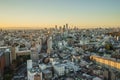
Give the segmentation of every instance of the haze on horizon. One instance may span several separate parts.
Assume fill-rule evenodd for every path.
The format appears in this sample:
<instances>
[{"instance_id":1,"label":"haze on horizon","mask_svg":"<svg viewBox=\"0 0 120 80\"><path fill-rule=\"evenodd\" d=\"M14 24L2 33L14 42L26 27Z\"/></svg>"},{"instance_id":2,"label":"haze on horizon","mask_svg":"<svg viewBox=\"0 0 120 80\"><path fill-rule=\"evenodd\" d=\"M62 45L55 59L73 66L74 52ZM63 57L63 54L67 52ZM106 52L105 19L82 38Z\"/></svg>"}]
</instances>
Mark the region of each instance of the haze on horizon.
<instances>
[{"instance_id":1,"label":"haze on horizon","mask_svg":"<svg viewBox=\"0 0 120 80\"><path fill-rule=\"evenodd\" d=\"M94 27L116 27L120 26L120 0L0 0L0 28L8 29L19 28L31 28L50 27L54 27L54 25L62 25L67 23L71 26Z\"/></svg>"}]
</instances>

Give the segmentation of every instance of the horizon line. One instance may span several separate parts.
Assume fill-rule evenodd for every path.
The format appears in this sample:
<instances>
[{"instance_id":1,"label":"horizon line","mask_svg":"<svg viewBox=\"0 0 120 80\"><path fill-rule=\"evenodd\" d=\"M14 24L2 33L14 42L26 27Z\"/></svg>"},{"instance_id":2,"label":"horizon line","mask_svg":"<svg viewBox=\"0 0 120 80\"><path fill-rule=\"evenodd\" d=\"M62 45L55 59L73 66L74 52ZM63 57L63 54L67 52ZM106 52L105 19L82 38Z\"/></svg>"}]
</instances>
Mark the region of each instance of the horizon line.
<instances>
[{"instance_id":1,"label":"horizon line","mask_svg":"<svg viewBox=\"0 0 120 80\"><path fill-rule=\"evenodd\" d=\"M0 27L0 29L5 30L28 30L26 29L30 30L34 29L33 30L39 29L43 29L48 28L46 29L55 28L56 25L53 26L55 27L45 27L35 26L29 27L31 26L23 27L24 26L20 27L8 27L10 28L6 27ZM106 28L120 28L120 26L90 26L92 27L85 26L87 27L83 26L69 26L70 29L76 28L83 29L90 29L103 28L103 29ZM63 29L63 26L57 26L57 28L62 27Z\"/></svg>"}]
</instances>

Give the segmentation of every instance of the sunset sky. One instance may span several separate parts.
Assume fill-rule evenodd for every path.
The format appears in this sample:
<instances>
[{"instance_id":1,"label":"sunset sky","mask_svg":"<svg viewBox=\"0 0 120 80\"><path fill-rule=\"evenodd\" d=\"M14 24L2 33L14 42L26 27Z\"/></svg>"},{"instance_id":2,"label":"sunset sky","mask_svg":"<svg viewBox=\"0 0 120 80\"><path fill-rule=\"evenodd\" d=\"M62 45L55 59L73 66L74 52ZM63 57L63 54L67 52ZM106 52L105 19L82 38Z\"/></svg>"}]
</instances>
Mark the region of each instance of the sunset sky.
<instances>
[{"instance_id":1,"label":"sunset sky","mask_svg":"<svg viewBox=\"0 0 120 80\"><path fill-rule=\"evenodd\" d=\"M116 27L120 26L120 0L0 0L0 27L3 28L28 28L28 27L30 28L35 27L33 28L48 27L54 27L54 25L62 25L67 23L71 25L72 26L91 27L111 27L116 26Z\"/></svg>"}]
</instances>

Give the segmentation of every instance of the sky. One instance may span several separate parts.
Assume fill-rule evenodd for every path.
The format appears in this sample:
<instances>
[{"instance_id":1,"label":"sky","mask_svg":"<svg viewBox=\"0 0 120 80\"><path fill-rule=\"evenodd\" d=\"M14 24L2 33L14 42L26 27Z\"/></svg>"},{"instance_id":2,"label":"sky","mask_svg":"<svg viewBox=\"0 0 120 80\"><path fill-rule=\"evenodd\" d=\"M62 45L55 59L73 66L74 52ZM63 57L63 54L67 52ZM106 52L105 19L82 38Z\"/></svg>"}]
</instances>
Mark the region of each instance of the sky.
<instances>
[{"instance_id":1,"label":"sky","mask_svg":"<svg viewBox=\"0 0 120 80\"><path fill-rule=\"evenodd\" d=\"M0 27L3 28L11 28L9 29L16 28L31 28L50 27L54 27L54 25L59 25L59 26L67 23L71 26L88 27L116 27L120 26L120 0L0 0Z\"/></svg>"}]
</instances>

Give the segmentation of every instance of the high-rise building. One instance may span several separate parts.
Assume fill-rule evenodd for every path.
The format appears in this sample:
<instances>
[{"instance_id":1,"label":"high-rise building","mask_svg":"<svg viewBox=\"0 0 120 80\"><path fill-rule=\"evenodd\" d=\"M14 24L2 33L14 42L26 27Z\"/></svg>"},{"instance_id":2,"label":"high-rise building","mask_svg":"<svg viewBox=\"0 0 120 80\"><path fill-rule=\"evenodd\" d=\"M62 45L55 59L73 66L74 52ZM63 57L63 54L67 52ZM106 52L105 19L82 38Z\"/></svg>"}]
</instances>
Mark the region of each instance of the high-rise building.
<instances>
[{"instance_id":1,"label":"high-rise building","mask_svg":"<svg viewBox=\"0 0 120 80\"><path fill-rule=\"evenodd\" d=\"M47 41L47 53L50 53L52 50L52 37L49 37Z\"/></svg>"},{"instance_id":2,"label":"high-rise building","mask_svg":"<svg viewBox=\"0 0 120 80\"><path fill-rule=\"evenodd\" d=\"M0 52L0 80L1 80L2 77L4 72L5 64L5 57L3 52Z\"/></svg>"},{"instance_id":3,"label":"high-rise building","mask_svg":"<svg viewBox=\"0 0 120 80\"><path fill-rule=\"evenodd\" d=\"M66 28L68 31L68 24L66 24Z\"/></svg>"},{"instance_id":4,"label":"high-rise building","mask_svg":"<svg viewBox=\"0 0 120 80\"><path fill-rule=\"evenodd\" d=\"M1 52L5 53L4 54L5 60L5 67L9 67L12 62L11 52L10 47L4 46L2 47L0 47Z\"/></svg>"},{"instance_id":5,"label":"high-rise building","mask_svg":"<svg viewBox=\"0 0 120 80\"><path fill-rule=\"evenodd\" d=\"M39 57L38 55L39 55L37 52L36 47L32 47L31 50L31 54L30 54L32 61L38 61Z\"/></svg>"},{"instance_id":6,"label":"high-rise building","mask_svg":"<svg viewBox=\"0 0 120 80\"><path fill-rule=\"evenodd\" d=\"M27 69L31 69L32 67L32 60L27 60Z\"/></svg>"},{"instance_id":7,"label":"high-rise building","mask_svg":"<svg viewBox=\"0 0 120 80\"><path fill-rule=\"evenodd\" d=\"M12 58L12 60L16 60L16 55L15 50L15 46L12 46L11 52Z\"/></svg>"},{"instance_id":8,"label":"high-rise building","mask_svg":"<svg viewBox=\"0 0 120 80\"><path fill-rule=\"evenodd\" d=\"M66 28L65 24L64 26L63 24L63 28L62 32L65 32Z\"/></svg>"},{"instance_id":9,"label":"high-rise building","mask_svg":"<svg viewBox=\"0 0 120 80\"><path fill-rule=\"evenodd\" d=\"M57 25L55 25L55 30L57 30Z\"/></svg>"},{"instance_id":10,"label":"high-rise building","mask_svg":"<svg viewBox=\"0 0 120 80\"><path fill-rule=\"evenodd\" d=\"M37 42L36 44L36 48L38 55L41 51L42 45L41 41L39 42Z\"/></svg>"},{"instance_id":11,"label":"high-rise building","mask_svg":"<svg viewBox=\"0 0 120 80\"><path fill-rule=\"evenodd\" d=\"M42 34L41 37L41 41L42 45L41 50L42 53L46 53L47 51L47 36L46 36Z\"/></svg>"},{"instance_id":12,"label":"high-rise building","mask_svg":"<svg viewBox=\"0 0 120 80\"><path fill-rule=\"evenodd\" d=\"M5 59L6 67L9 67L12 62L11 53L12 52L8 49L6 49L4 55L5 55Z\"/></svg>"}]
</instances>

